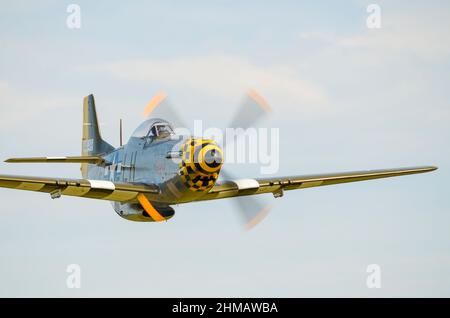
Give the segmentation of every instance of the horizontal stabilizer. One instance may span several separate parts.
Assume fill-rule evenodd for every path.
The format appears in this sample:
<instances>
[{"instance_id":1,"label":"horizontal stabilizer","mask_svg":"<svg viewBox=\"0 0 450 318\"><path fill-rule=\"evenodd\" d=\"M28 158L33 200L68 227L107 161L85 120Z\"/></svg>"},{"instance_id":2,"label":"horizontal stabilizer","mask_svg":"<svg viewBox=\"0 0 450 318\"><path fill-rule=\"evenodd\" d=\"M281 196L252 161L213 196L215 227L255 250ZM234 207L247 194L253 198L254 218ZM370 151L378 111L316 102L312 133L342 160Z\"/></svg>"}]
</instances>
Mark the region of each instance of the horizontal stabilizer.
<instances>
[{"instance_id":1,"label":"horizontal stabilizer","mask_svg":"<svg viewBox=\"0 0 450 318\"><path fill-rule=\"evenodd\" d=\"M105 163L105 159L101 157L97 156L73 156L71 157L44 157L16 158L12 158L5 161L7 163L81 163L94 164L99 165Z\"/></svg>"}]
</instances>

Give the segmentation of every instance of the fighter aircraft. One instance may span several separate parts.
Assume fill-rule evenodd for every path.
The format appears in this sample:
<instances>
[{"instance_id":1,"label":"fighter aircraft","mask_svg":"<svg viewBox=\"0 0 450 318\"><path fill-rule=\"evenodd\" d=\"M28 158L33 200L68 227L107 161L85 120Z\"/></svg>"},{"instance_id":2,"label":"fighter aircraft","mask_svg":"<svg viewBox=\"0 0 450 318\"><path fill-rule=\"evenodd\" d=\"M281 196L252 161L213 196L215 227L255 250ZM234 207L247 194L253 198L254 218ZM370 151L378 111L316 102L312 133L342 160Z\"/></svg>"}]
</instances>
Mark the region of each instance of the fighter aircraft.
<instances>
[{"instance_id":1,"label":"fighter aircraft","mask_svg":"<svg viewBox=\"0 0 450 318\"><path fill-rule=\"evenodd\" d=\"M125 145L115 148L101 138L94 97L90 95L84 98L83 119L82 155L69 157L12 158L4 161L10 163L81 163L82 179L52 178L0 175L0 187L48 193L54 199L59 198L63 195L111 201L117 214L127 220L141 222L160 222L169 220L176 214L173 206L192 202L251 196L270 193L276 198L282 197L285 191L413 174L429 172L438 168L431 166L312 175L247 179L219 180L224 160L223 150L216 141L197 137L177 135L169 121L157 118L147 119L136 129ZM249 228L257 224L268 213L265 209L246 221Z\"/></svg>"}]
</instances>

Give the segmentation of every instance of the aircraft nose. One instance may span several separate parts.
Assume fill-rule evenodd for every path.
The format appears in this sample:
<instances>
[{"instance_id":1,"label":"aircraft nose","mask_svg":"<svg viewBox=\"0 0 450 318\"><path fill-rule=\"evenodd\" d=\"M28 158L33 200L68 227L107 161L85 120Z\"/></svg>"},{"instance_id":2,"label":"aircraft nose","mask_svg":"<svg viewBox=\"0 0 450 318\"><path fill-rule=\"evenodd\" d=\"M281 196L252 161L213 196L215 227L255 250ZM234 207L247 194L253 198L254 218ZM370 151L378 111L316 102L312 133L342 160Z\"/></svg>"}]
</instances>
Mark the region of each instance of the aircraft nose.
<instances>
[{"instance_id":1,"label":"aircraft nose","mask_svg":"<svg viewBox=\"0 0 450 318\"><path fill-rule=\"evenodd\" d=\"M183 158L184 166L190 167L190 171L205 176L216 174L219 172L223 164L224 159L222 150L218 144L214 140L200 139L190 139L182 146Z\"/></svg>"},{"instance_id":2,"label":"aircraft nose","mask_svg":"<svg viewBox=\"0 0 450 318\"><path fill-rule=\"evenodd\" d=\"M203 171L210 173L214 173L220 170L222 166L223 162L223 155L222 151L218 145L214 143L215 144L210 144L201 149L198 157L200 166Z\"/></svg>"},{"instance_id":3,"label":"aircraft nose","mask_svg":"<svg viewBox=\"0 0 450 318\"><path fill-rule=\"evenodd\" d=\"M222 150L215 141L211 140L191 138L187 140L182 146L181 150L182 154L182 159L180 163L180 176L182 182L192 191L207 191L213 187L217 180L223 164L224 158Z\"/></svg>"}]
</instances>

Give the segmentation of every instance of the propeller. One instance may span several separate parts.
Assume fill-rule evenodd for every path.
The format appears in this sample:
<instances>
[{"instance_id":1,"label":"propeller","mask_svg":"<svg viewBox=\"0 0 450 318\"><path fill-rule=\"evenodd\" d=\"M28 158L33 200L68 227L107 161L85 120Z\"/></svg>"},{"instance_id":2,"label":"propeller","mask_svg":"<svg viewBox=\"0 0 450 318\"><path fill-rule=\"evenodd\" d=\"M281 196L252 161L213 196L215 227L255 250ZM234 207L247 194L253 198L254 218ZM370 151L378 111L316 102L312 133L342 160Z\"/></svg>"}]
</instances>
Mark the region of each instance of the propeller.
<instances>
[{"instance_id":1,"label":"propeller","mask_svg":"<svg viewBox=\"0 0 450 318\"><path fill-rule=\"evenodd\" d=\"M179 116L170 102L165 92L161 91L154 96L147 105L144 110L143 113L144 118L149 118L154 111L158 108L158 110L163 118L169 120L174 128L185 128L187 127L184 122Z\"/></svg>"},{"instance_id":2,"label":"propeller","mask_svg":"<svg viewBox=\"0 0 450 318\"><path fill-rule=\"evenodd\" d=\"M245 197L238 197L231 199L239 211L239 215L247 231L252 229L266 218L271 210L271 206L263 202L261 198L247 196ZM221 174L225 179L232 180L236 179L225 169L221 169Z\"/></svg>"},{"instance_id":3,"label":"propeller","mask_svg":"<svg viewBox=\"0 0 450 318\"><path fill-rule=\"evenodd\" d=\"M240 106L233 117L231 123L226 127L235 128L243 128L237 132L243 132L249 128L254 126L258 121L272 113L272 109L266 100L257 92L253 89L250 89L245 96ZM270 205L264 204L259 198L251 197L240 197L232 199L239 211L241 218L245 224L245 228L249 230L253 228L263 220L269 213L271 209ZM188 127L178 115L173 106L168 99L166 93L161 91L152 98L145 108L143 114L144 118L149 118L157 108L160 116L170 121L174 128L184 128ZM223 147L224 151L243 135L238 133L232 141L223 139ZM219 174L229 180L235 180L229 172L228 173L225 165Z\"/></svg>"},{"instance_id":4,"label":"propeller","mask_svg":"<svg viewBox=\"0 0 450 318\"><path fill-rule=\"evenodd\" d=\"M256 90L250 89L247 93L241 105L237 111L228 127L235 128L240 128L247 129L251 127L266 115L270 115L272 113L272 109L264 98L255 91Z\"/></svg>"}]
</instances>

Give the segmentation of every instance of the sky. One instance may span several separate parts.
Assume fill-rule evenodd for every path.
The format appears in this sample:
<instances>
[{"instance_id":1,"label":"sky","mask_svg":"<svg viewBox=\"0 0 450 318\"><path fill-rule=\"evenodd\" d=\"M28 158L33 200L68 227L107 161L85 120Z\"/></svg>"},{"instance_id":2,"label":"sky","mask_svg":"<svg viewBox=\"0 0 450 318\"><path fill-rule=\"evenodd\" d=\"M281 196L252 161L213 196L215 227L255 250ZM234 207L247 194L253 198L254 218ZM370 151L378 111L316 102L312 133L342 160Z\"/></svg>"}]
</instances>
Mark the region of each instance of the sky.
<instances>
[{"instance_id":1,"label":"sky","mask_svg":"<svg viewBox=\"0 0 450 318\"><path fill-rule=\"evenodd\" d=\"M119 140L119 119L123 118L125 139L140 124L144 107L154 95L163 90L186 123L199 119L213 127L225 127L238 109L246 89L255 88L269 103L274 113L260 125L280 129L280 176L424 165L435 165L440 168L433 173L287 192L281 200L265 194L261 199L273 206L270 215L252 231L243 231L233 200L187 204L176 207L176 217L164 224L127 222L116 215L108 202L67 197L52 201L46 194L0 189L0 297L426 297L450 297L450 198L446 181L450 178L450 106L450 6L448 1L353 1L330 1L136 1L129 3L114 1L0 1L0 157L80 155L81 149L82 98L91 93L95 94L103 137L117 147ZM0 163L0 174L80 178L78 165L15 165ZM240 179L261 176L258 164L232 164L227 168ZM376 2L381 8L381 28L367 28L368 5ZM81 270L81 288L67 288L67 266L77 264ZM81 8L81 28L67 28L68 6L74 3ZM381 288L367 288L368 265L376 264L380 267Z\"/></svg>"}]
</instances>

